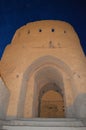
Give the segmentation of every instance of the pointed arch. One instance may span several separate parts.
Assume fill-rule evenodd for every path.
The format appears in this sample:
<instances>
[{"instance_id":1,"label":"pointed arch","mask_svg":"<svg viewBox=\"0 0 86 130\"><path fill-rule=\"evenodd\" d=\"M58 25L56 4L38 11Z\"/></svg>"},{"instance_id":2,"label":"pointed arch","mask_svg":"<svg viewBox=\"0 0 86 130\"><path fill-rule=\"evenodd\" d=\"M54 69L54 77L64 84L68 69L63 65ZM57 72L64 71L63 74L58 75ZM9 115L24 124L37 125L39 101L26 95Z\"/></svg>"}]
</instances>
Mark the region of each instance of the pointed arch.
<instances>
[{"instance_id":1,"label":"pointed arch","mask_svg":"<svg viewBox=\"0 0 86 130\"><path fill-rule=\"evenodd\" d=\"M66 74L66 78L69 78L71 83L73 79L72 78L72 72L68 65L66 64L61 60L56 57L50 55L44 56L37 59L29 66L28 67L24 73L23 75L23 79L22 82L20 95L18 107L18 117L24 117L25 105L27 90L28 87L31 87L27 85L29 84L27 83L31 81L30 80L31 75L36 74L37 74L38 70L40 70L44 68L44 70L47 65L49 67L52 66L51 68L53 68L53 71L55 67L58 72L57 73L58 76L59 72L58 70L62 71L61 72L62 77L63 77L63 73ZM34 87L35 85L35 81L32 82L34 82L33 85ZM72 89L72 84L70 83L71 84L70 89ZM71 115L70 111L69 113L68 111L69 116ZM64 94L65 96L65 92L66 90L64 90ZM32 118L34 115L35 114L32 114ZM65 99L65 102L67 102L66 100L68 99ZM64 89L65 89L65 85L64 84ZM34 104L33 102L32 100L32 104ZM33 109L31 112L33 113ZM63 83L65 84L67 82ZM60 81L59 83L61 83ZM26 113L28 113L27 111Z\"/></svg>"}]
</instances>

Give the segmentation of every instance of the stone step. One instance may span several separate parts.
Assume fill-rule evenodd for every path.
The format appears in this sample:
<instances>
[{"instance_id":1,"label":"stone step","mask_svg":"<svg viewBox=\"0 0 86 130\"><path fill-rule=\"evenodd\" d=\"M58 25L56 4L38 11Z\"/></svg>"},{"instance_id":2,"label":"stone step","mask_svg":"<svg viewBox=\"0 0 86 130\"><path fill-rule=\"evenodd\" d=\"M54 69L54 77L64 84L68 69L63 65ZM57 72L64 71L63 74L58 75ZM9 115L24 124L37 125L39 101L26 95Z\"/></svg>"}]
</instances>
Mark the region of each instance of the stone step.
<instances>
[{"instance_id":1,"label":"stone step","mask_svg":"<svg viewBox=\"0 0 86 130\"><path fill-rule=\"evenodd\" d=\"M0 121L0 123L2 126L3 130L21 130L19 129L24 130L37 130L35 129L40 130L38 129L43 130L86 130L86 128L82 121L80 119L70 118L33 118L29 119L25 119L13 120Z\"/></svg>"},{"instance_id":2,"label":"stone step","mask_svg":"<svg viewBox=\"0 0 86 130\"><path fill-rule=\"evenodd\" d=\"M1 124L5 126L32 126L39 127L37 126L42 127L46 127L50 126L51 127L56 127L54 126L58 127L61 126L61 127L65 126L66 127L74 127L72 126L76 127L80 126L79 127L85 126L84 125L82 121L78 119L79 120L70 118L65 119L67 118L63 119L65 118L57 119L53 118L49 119L51 118L47 119L49 118L45 119L46 118L42 119L44 118L40 119L39 117L39 119L35 118L31 118L31 119L26 120L28 119L14 120L10 120L2 121Z\"/></svg>"},{"instance_id":3,"label":"stone step","mask_svg":"<svg viewBox=\"0 0 86 130\"><path fill-rule=\"evenodd\" d=\"M86 130L86 127L37 127L23 126L3 126L3 129L1 130Z\"/></svg>"}]
</instances>

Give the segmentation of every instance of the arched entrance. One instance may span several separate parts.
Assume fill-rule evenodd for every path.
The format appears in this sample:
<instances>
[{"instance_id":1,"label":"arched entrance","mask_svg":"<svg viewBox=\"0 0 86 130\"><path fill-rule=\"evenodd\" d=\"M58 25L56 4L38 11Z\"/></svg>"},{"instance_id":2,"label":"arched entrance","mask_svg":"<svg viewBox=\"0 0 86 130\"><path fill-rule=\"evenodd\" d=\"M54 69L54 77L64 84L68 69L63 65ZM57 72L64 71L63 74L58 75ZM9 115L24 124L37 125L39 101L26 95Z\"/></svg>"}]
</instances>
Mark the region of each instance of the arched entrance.
<instances>
[{"instance_id":1,"label":"arched entrance","mask_svg":"<svg viewBox=\"0 0 86 130\"><path fill-rule=\"evenodd\" d=\"M42 98L39 99L39 110L38 114L39 112L39 117L44 118L63 118L65 116L64 109L64 101L62 96L58 91L52 90L48 90L50 91L45 92L42 97Z\"/></svg>"},{"instance_id":2,"label":"arched entrance","mask_svg":"<svg viewBox=\"0 0 86 130\"><path fill-rule=\"evenodd\" d=\"M42 89L46 88L47 89L45 95L48 91L52 90L56 92L60 92L58 93L62 95L62 97L64 104L65 111L63 116L66 117L72 117L74 115L73 106L72 108L73 101L72 84L71 85L72 81L71 75L72 75L70 68L61 61L54 57L50 56L44 56L46 57L42 57L37 60L27 68L25 73L23 77L21 89L20 96L18 111L18 117L23 117L28 118L35 117L39 117L39 99L42 99L43 96L44 94L39 94L42 93ZM53 83L54 85L54 86L52 85ZM40 98L38 97L42 97Z\"/></svg>"},{"instance_id":3,"label":"arched entrance","mask_svg":"<svg viewBox=\"0 0 86 130\"><path fill-rule=\"evenodd\" d=\"M35 95L33 101L33 109L34 115L35 117L52 118L61 118L65 117L65 113L64 109L66 105L64 102L65 95L64 94L64 87L63 78L59 70L57 70L55 66L46 65L41 68L35 73L35 83L34 81L35 85L34 94Z\"/></svg>"}]
</instances>

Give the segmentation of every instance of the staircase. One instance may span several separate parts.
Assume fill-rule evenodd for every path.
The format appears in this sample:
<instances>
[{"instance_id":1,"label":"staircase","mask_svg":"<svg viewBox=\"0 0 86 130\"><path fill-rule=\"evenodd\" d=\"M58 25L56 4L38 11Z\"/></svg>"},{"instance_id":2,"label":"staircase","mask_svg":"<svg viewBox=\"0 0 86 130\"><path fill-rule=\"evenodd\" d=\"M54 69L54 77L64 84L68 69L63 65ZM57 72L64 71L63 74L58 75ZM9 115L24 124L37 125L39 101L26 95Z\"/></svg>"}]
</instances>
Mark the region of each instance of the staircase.
<instances>
[{"instance_id":1,"label":"staircase","mask_svg":"<svg viewBox=\"0 0 86 130\"><path fill-rule=\"evenodd\" d=\"M84 120L84 121L80 119L70 118L45 118L47 119L43 118L30 118L32 119L27 119L11 120L6 120L4 121L0 120L0 130L86 130L86 122L85 122L86 120Z\"/></svg>"}]
</instances>

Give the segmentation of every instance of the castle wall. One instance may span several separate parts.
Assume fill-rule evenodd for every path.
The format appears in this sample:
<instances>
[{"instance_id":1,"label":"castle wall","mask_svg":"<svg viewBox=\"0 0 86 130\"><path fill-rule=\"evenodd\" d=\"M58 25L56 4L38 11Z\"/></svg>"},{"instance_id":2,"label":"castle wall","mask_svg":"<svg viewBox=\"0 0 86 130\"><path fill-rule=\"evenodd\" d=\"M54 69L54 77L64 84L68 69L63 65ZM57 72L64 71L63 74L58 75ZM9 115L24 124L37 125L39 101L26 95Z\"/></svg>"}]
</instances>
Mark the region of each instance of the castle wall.
<instances>
[{"instance_id":1,"label":"castle wall","mask_svg":"<svg viewBox=\"0 0 86 130\"><path fill-rule=\"evenodd\" d=\"M9 116L16 117L18 114L18 108L20 97L22 83L24 79L27 80L27 78L25 79L24 76L25 73L32 64L33 69L34 67L34 62L38 60L38 61L35 65L40 63L43 58L44 57L48 56L56 58L57 60L62 62L62 64L58 64L58 66L60 66L64 68L62 69L71 75L67 78L71 79L71 82L72 90L74 94L75 102L75 108L78 113L77 116L84 117L86 117L86 111L85 113L86 104L85 106L86 89L86 82L85 84L86 78L86 59L80 45L80 42L76 33L72 27L72 26L65 22L57 21L38 21L40 22L35 22L28 24L17 30L15 34L11 44L6 47L5 51L1 60L1 74L9 89L11 93L8 109L7 115ZM63 67L65 65L63 64L67 65L67 67ZM28 79L31 78L29 74ZM79 109L82 108L83 112ZM84 100L83 101L83 102L80 101ZM83 104L83 109L82 107Z\"/></svg>"}]
</instances>

